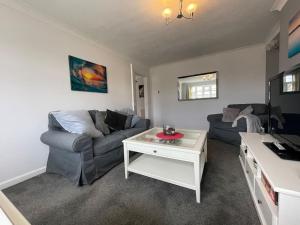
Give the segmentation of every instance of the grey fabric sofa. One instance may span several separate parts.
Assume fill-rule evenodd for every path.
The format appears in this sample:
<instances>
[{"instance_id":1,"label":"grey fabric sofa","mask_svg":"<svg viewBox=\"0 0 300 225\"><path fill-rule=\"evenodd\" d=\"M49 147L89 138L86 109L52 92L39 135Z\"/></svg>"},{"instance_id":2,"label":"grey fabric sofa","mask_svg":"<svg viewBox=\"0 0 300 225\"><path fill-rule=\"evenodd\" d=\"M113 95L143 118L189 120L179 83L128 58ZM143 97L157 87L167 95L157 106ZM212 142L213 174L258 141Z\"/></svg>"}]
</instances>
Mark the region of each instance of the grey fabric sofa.
<instances>
[{"instance_id":1,"label":"grey fabric sofa","mask_svg":"<svg viewBox=\"0 0 300 225\"><path fill-rule=\"evenodd\" d=\"M49 146L49 153L46 171L48 173L54 173L62 175L68 178L73 183L77 185L90 184L98 178L102 176L123 160L123 146L122 141L127 138L149 129L150 124L150 120L146 119L142 119L132 128L114 132L101 138L92 138L85 134L73 134L64 130L56 120L52 114L48 114L48 118L49 122L48 126L49 130L41 135L41 141L45 144ZM95 116L96 110L90 110L89 112L94 122L95 122Z\"/></svg>"},{"instance_id":2,"label":"grey fabric sofa","mask_svg":"<svg viewBox=\"0 0 300 225\"><path fill-rule=\"evenodd\" d=\"M241 142L241 138L239 134L239 132L246 132L247 128L246 119L242 118L237 121L237 127L232 127L232 123L230 122L223 122L222 120L223 114L219 113L221 114L216 114L208 115L207 118L210 124L208 135L209 138L218 139L233 145L239 146ZM252 106L253 110L252 114L257 115L260 119L266 131L267 131L268 113L268 108L266 104L260 104L254 103L256 104L232 104L227 106L230 108L237 108L241 111L250 105Z\"/></svg>"}]
</instances>

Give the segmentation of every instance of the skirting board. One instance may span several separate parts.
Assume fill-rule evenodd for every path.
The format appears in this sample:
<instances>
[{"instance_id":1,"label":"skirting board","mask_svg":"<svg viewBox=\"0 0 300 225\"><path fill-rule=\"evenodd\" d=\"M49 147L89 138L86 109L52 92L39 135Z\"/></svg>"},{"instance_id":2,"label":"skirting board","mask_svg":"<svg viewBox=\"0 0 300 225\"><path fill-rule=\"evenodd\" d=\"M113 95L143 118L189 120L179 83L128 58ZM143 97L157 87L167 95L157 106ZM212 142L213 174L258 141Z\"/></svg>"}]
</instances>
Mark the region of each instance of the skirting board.
<instances>
[{"instance_id":1,"label":"skirting board","mask_svg":"<svg viewBox=\"0 0 300 225\"><path fill-rule=\"evenodd\" d=\"M0 183L0 190L2 190L9 187L24 181L41 174L46 172L46 167L42 167L42 168L37 169L26 173L21 175L8 180L4 181Z\"/></svg>"}]
</instances>

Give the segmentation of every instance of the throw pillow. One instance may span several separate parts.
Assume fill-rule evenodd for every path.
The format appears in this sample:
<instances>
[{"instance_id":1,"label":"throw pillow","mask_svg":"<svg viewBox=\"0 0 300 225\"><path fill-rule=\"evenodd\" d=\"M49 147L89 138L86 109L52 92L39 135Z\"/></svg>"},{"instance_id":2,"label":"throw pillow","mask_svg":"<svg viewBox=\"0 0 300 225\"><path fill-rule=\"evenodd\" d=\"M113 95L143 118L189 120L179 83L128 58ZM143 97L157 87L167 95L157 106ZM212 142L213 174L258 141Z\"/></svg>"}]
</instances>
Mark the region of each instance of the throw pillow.
<instances>
[{"instance_id":1,"label":"throw pillow","mask_svg":"<svg viewBox=\"0 0 300 225\"><path fill-rule=\"evenodd\" d=\"M254 110L253 113L253 114L258 115L266 114L268 113L268 109L267 105L263 104L254 104L252 105Z\"/></svg>"},{"instance_id":2,"label":"throw pillow","mask_svg":"<svg viewBox=\"0 0 300 225\"><path fill-rule=\"evenodd\" d=\"M225 122L233 122L235 119L239 114L240 110L235 108L224 108L223 111L223 116L222 121Z\"/></svg>"},{"instance_id":3,"label":"throw pillow","mask_svg":"<svg viewBox=\"0 0 300 225\"><path fill-rule=\"evenodd\" d=\"M132 118L133 120L133 115L127 115L127 119L125 123L125 127L123 128L127 129L131 128Z\"/></svg>"},{"instance_id":4,"label":"throw pillow","mask_svg":"<svg viewBox=\"0 0 300 225\"><path fill-rule=\"evenodd\" d=\"M61 111L53 112L51 113L62 127L67 131L71 133L82 134L87 134L92 137L94 138L103 136L103 135L100 131L96 129L91 117L88 111L84 110L79 110L75 111Z\"/></svg>"},{"instance_id":5,"label":"throw pillow","mask_svg":"<svg viewBox=\"0 0 300 225\"><path fill-rule=\"evenodd\" d=\"M104 112L97 111L95 114L95 127L99 130L105 135L106 135L110 134L110 130L108 125L103 121L105 121L106 113Z\"/></svg>"},{"instance_id":6,"label":"throw pillow","mask_svg":"<svg viewBox=\"0 0 300 225\"><path fill-rule=\"evenodd\" d=\"M141 118L142 117L140 117L137 115L135 113L132 109L126 108L123 109L122 110L121 108L120 113L124 114L128 116L130 115L132 116L131 120L131 124L129 128L131 127L131 128L135 126Z\"/></svg>"},{"instance_id":7,"label":"throw pillow","mask_svg":"<svg viewBox=\"0 0 300 225\"><path fill-rule=\"evenodd\" d=\"M142 118L136 115L133 115L131 125L131 127L134 127L141 119Z\"/></svg>"},{"instance_id":8,"label":"throw pillow","mask_svg":"<svg viewBox=\"0 0 300 225\"><path fill-rule=\"evenodd\" d=\"M128 129L131 128L132 118L133 118L133 114L130 113L132 112L125 110L124 111L122 110L118 111L117 109L116 112L117 112L126 116L127 116L127 119L125 123L124 129Z\"/></svg>"},{"instance_id":9,"label":"throw pillow","mask_svg":"<svg viewBox=\"0 0 300 225\"><path fill-rule=\"evenodd\" d=\"M112 129L115 130L124 130L126 121L127 120L127 116L107 109L106 113L106 117L104 122Z\"/></svg>"},{"instance_id":10,"label":"throw pillow","mask_svg":"<svg viewBox=\"0 0 300 225\"><path fill-rule=\"evenodd\" d=\"M252 113L253 111L253 107L250 105L248 106L243 110L238 114L240 115L248 115Z\"/></svg>"}]
</instances>

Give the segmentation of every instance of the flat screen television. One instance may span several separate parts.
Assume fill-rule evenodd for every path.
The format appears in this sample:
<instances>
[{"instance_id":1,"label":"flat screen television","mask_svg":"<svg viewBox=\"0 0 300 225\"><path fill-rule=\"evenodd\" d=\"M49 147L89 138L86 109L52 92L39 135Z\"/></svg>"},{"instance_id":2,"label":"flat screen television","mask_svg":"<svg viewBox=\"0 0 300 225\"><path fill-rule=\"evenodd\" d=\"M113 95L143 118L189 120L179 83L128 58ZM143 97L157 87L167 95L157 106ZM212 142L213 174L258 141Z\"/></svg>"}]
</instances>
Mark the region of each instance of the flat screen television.
<instances>
[{"instance_id":1,"label":"flat screen television","mask_svg":"<svg viewBox=\"0 0 300 225\"><path fill-rule=\"evenodd\" d=\"M300 153L300 64L290 70L276 76L269 81L269 133L277 139L279 143L283 143L287 148L294 150Z\"/></svg>"}]
</instances>

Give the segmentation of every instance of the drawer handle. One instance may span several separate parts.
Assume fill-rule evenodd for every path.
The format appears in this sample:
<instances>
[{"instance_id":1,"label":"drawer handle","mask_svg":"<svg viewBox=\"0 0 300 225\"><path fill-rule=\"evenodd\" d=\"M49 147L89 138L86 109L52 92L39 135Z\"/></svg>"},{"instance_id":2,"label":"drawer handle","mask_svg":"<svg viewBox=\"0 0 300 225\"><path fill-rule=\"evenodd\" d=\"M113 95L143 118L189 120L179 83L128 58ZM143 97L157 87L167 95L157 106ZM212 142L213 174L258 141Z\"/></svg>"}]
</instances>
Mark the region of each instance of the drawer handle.
<instances>
[{"instance_id":1,"label":"drawer handle","mask_svg":"<svg viewBox=\"0 0 300 225\"><path fill-rule=\"evenodd\" d=\"M262 204L262 201L261 200L257 200L258 204Z\"/></svg>"},{"instance_id":2,"label":"drawer handle","mask_svg":"<svg viewBox=\"0 0 300 225\"><path fill-rule=\"evenodd\" d=\"M157 150L153 150L153 153L157 153Z\"/></svg>"}]
</instances>

